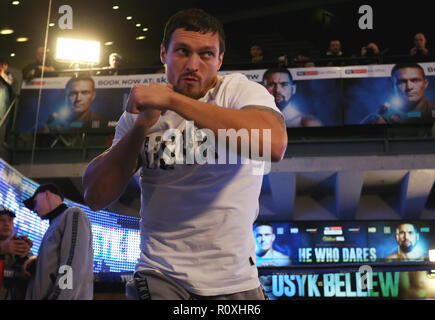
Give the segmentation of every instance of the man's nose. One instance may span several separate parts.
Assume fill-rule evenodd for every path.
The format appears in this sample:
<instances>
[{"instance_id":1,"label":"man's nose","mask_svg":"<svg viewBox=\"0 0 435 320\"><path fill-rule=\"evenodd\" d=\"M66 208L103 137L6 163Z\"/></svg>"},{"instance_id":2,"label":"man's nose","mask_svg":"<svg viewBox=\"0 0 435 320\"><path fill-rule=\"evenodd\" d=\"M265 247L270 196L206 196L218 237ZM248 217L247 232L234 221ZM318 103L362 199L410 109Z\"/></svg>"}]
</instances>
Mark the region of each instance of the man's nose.
<instances>
[{"instance_id":1,"label":"man's nose","mask_svg":"<svg viewBox=\"0 0 435 320\"><path fill-rule=\"evenodd\" d=\"M200 62L200 58L198 54L194 53L188 57L186 68L189 72L197 72L199 69Z\"/></svg>"},{"instance_id":2,"label":"man's nose","mask_svg":"<svg viewBox=\"0 0 435 320\"><path fill-rule=\"evenodd\" d=\"M284 90L283 86L281 85L277 85L276 90L278 94L282 94Z\"/></svg>"},{"instance_id":3,"label":"man's nose","mask_svg":"<svg viewBox=\"0 0 435 320\"><path fill-rule=\"evenodd\" d=\"M406 84L406 89L409 90L413 89L414 87L413 82L411 81L407 81Z\"/></svg>"}]
</instances>

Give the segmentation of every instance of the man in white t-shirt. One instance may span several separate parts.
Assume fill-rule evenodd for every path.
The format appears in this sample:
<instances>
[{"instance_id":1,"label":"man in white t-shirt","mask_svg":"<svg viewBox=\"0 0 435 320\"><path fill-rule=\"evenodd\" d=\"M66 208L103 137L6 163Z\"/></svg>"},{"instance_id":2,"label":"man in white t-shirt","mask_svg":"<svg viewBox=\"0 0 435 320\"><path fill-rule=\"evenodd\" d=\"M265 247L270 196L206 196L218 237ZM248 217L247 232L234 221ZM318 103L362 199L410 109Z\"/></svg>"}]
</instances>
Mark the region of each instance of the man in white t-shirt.
<instances>
[{"instance_id":1,"label":"man in white t-shirt","mask_svg":"<svg viewBox=\"0 0 435 320\"><path fill-rule=\"evenodd\" d=\"M258 199L261 189L264 160L281 161L287 145L287 136L284 121L271 96L264 87L240 74L233 74L221 77L217 73L222 63L225 49L224 32L220 22L200 9L189 9L174 14L166 25L160 53L162 62L165 66L169 85L155 84L133 86L127 102L126 112L120 117L112 147L91 162L83 175L86 202L94 211L105 208L122 194L130 178L140 167L141 199L141 253L133 281L127 284L127 298L132 299L265 299L255 264L255 243L252 227L258 213ZM220 138L222 133L231 133L231 128L237 132L245 130L248 146L246 151L246 139L242 139L226 148L226 142L235 136ZM215 137L219 137L217 147L213 148ZM234 155L238 161L234 164Z\"/></svg>"}]
</instances>

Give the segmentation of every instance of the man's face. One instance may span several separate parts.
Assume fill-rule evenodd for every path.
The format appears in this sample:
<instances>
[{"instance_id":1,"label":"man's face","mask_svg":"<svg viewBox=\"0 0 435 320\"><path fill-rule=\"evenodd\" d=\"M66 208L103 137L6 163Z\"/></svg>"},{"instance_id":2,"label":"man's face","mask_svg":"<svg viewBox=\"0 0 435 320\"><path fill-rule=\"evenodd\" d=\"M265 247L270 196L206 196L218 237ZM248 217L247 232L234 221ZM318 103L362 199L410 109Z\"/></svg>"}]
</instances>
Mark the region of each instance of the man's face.
<instances>
[{"instance_id":1,"label":"man's face","mask_svg":"<svg viewBox=\"0 0 435 320\"><path fill-rule=\"evenodd\" d=\"M84 113L88 111L92 102L95 98L96 94L94 90L92 82L87 80L79 80L71 83L67 89L67 98L69 107L72 108L74 113Z\"/></svg>"},{"instance_id":2,"label":"man's face","mask_svg":"<svg viewBox=\"0 0 435 320\"><path fill-rule=\"evenodd\" d=\"M263 51L261 47L258 45L252 45L250 49L250 53L252 57L261 57L263 55Z\"/></svg>"},{"instance_id":3,"label":"man's face","mask_svg":"<svg viewBox=\"0 0 435 320\"><path fill-rule=\"evenodd\" d=\"M289 78L286 73L271 73L267 78L264 84L267 90L274 96L277 107L281 110L285 108L288 104L290 102L291 98L295 91L295 86L291 83Z\"/></svg>"},{"instance_id":4,"label":"man's face","mask_svg":"<svg viewBox=\"0 0 435 320\"><path fill-rule=\"evenodd\" d=\"M1 216L0 214L0 240L5 240L9 238L12 234L14 226L13 218L10 216L6 214L2 214Z\"/></svg>"},{"instance_id":5,"label":"man's face","mask_svg":"<svg viewBox=\"0 0 435 320\"><path fill-rule=\"evenodd\" d=\"M41 218L51 211L49 206L48 193L49 192L39 192L34 198L34 209L33 211Z\"/></svg>"},{"instance_id":6,"label":"man's face","mask_svg":"<svg viewBox=\"0 0 435 320\"><path fill-rule=\"evenodd\" d=\"M421 49L425 48L426 43L426 39L425 36L421 33L419 33L414 36L414 44L417 49Z\"/></svg>"},{"instance_id":7,"label":"man's face","mask_svg":"<svg viewBox=\"0 0 435 320\"><path fill-rule=\"evenodd\" d=\"M335 54L338 54L341 50L341 45L340 41L336 40L332 40L334 41L330 41L330 51Z\"/></svg>"},{"instance_id":8,"label":"man's face","mask_svg":"<svg viewBox=\"0 0 435 320\"><path fill-rule=\"evenodd\" d=\"M412 251L415 247L418 239L417 240L417 235L414 226L411 224L401 224L398 228L398 233L396 233L396 240L402 252L403 252L407 253Z\"/></svg>"},{"instance_id":9,"label":"man's face","mask_svg":"<svg viewBox=\"0 0 435 320\"><path fill-rule=\"evenodd\" d=\"M36 52L36 58L38 62L42 63L43 59L44 52L44 48L43 47L39 47Z\"/></svg>"},{"instance_id":10,"label":"man's face","mask_svg":"<svg viewBox=\"0 0 435 320\"><path fill-rule=\"evenodd\" d=\"M378 46L374 43L369 43L367 46L367 48L371 48L372 49L374 54L379 54L380 51L379 50Z\"/></svg>"},{"instance_id":11,"label":"man's face","mask_svg":"<svg viewBox=\"0 0 435 320\"><path fill-rule=\"evenodd\" d=\"M423 99L425 98L425 91L428 85L428 80L424 78L423 72L418 68L403 68L396 71L393 76L393 81L395 89L399 96L409 105L413 106L419 103Z\"/></svg>"},{"instance_id":12,"label":"man's face","mask_svg":"<svg viewBox=\"0 0 435 320\"><path fill-rule=\"evenodd\" d=\"M110 56L109 63L111 68L115 68L115 69L119 67L120 63L120 59L117 56L113 55L114 56Z\"/></svg>"},{"instance_id":13,"label":"man's face","mask_svg":"<svg viewBox=\"0 0 435 320\"><path fill-rule=\"evenodd\" d=\"M8 70L8 64L6 63L1 64L0 62L0 71L5 72Z\"/></svg>"},{"instance_id":14,"label":"man's face","mask_svg":"<svg viewBox=\"0 0 435 320\"><path fill-rule=\"evenodd\" d=\"M257 254L263 254L272 248L273 241L275 240L275 236L273 232L273 229L269 226L258 226L255 230L255 236L257 248Z\"/></svg>"},{"instance_id":15,"label":"man's face","mask_svg":"<svg viewBox=\"0 0 435 320\"><path fill-rule=\"evenodd\" d=\"M205 95L209 89L213 88L217 81L217 73L222 63L224 53L219 54L219 34L210 32L204 34L179 28L172 33L171 39L167 51L163 45L161 47L161 59L163 64L166 64L166 73L168 82L174 85L174 90L193 99L198 99Z\"/></svg>"}]
</instances>

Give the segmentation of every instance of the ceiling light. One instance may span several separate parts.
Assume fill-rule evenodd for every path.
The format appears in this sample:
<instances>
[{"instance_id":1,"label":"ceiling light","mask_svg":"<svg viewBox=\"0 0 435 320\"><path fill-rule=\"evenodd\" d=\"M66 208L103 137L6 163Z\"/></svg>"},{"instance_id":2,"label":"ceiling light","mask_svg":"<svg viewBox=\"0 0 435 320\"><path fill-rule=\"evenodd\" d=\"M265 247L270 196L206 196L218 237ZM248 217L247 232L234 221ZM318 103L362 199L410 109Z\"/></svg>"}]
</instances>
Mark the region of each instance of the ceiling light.
<instances>
[{"instance_id":1,"label":"ceiling light","mask_svg":"<svg viewBox=\"0 0 435 320\"><path fill-rule=\"evenodd\" d=\"M12 5L18 5L21 3L18 1L12 1Z\"/></svg>"},{"instance_id":2,"label":"ceiling light","mask_svg":"<svg viewBox=\"0 0 435 320\"><path fill-rule=\"evenodd\" d=\"M58 60L72 62L93 64L91 63L98 63L100 59L100 42L94 41L72 39L58 38L57 41L57 46L56 59Z\"/></svg>"},{"instance_id":3,"label":"ceiling light","mask_svg":"<svg viewBox=\"0 0 435 320\"><path fill-rule=\"evenodd\" d=\"M110 42L105 42L104 45L107 46L113 45L115 43L112 41L108 41Z\"/></svg>"},{"instance_id":4,"label":"ceiling light","mask_svg":"<svg viewBox=\"0 0 435 320\"><path fill-rule=\"evenodd\" d=\"M1 31L0 29L0 34L2 35L6 35L14 33L14 30L10 29L2 29Z\"/></svg>"},{"instance_id":5,"label":"ceiling light","mask_svg":"<svg viewBox=\"0 0 435 320\"><path fill-rule=\"evenodd\" d=\"M136 37L136 40L142 40L146 39L146 36L140 36Z\"/></svg>"},{"instance_id":6,"label":"ceiling light","mask_svg":"<svg viewBox=\"0 0 435 320\"><path fill-rule=\"evenodd\" d=\"M126 20L132 20L132 16L128 16L127 15Z\"/></svg>"},{"instance_id":7,"label":"ceiling light","mask_svg":"<svg viewBox=\"0 0 435 320\"><path fill-rule=\"evenodd\" d=\"M49 23L50 28L51 27L55 26L55 23Z\"/></svg>"},{"instance_id":8,"label":"ceiling light","mask_svg":"<svg viewBox=\"0 0 435 320\"><path fill-rule=\"evenodd\" d=\"M26 37L20 37L15 40L18 42L27 42L29 39Z\"/></svg>"},{"instance_id":9,"label":"ceiling light","mask_svg":"<svg viewBox=\"0 0 435 320\"><path fill-rule=\"evenodd\" d=\"M15 57L17 55L15 53L11 53L10 56L11 57Z\"/></svg>"},{"instance_id":10,"label":"ceiling light","mask_svg":"<svg viewBox=\"0 0 435 320\"><path fill-rule=\"evenodd\" d=\"M114 10L118 10L119 8L119 6L118 5L115 5L112 7Z\"/></svg>"},{"instance_id":11,"label":"ceiling light","mask_svg":"<svg viewBox=\"0 0 435 320\"><path fill-rule=\"evenodd\" d=\"M146 32L147 30L148 32L148 28L143 28L142 30Z\"/></svg>"},{"instance_id":12,"label":"ceiling light","mask_svg":"<svg viewBox=\"0 0 435 320\"><path fill-rule=\"evenodd\" d=\"M136 27L140 27L141 25L142 24L138 23L137 22Z\"/></svg>"}]
</instances>

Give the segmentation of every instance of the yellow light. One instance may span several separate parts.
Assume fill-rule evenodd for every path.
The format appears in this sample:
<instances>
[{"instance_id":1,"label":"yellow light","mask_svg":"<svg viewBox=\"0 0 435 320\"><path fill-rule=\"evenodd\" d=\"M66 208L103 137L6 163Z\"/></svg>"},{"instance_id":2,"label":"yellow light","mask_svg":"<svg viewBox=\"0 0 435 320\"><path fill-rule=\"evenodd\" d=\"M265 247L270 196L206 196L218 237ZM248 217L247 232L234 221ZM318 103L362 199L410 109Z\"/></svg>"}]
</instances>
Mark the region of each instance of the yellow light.
<instances>
[{"instance_id":1,"label":"yellow light","mask_svg":"<svg viewBox=\"0 0 435 320\"><path fill-rule=\"evenodd\" d=\"M115 5L112 7L114 10L118 10L119 8L119 6L118 5Z\"/></svg>"},{"instance_id":2,"label":"yellow light","mask_svg":"<svg viewBox=\"0 0 435 320\"><path fill-rule=\"evenodd\" d=\"M21 3L18 1L12 1L12 5L18 5Z\"/></svg>"},{"instance_id":3,"label":"yellow light","mask_svg":"<svg viewBox=\"0 0 435 320\"><path fill-rule=\"evenodd\" d=\"M14 33L14 30L10 29L2 29L1 31L0 29L0 34L2 35L6 35Z\"/></svg>"},{"instance_id":4,"label":"yellow light","mask_svg":"<svg viewBox=\"0 0 435 320\"><path fill-rule=\"evenodd\" d=\"M49 23L50 28L51 27L55 26L55 23Z\"/></svg>"},{"instance_id":5,"label":"yellow light","mask_svg":"<svg viewBox=\"0 0 435 320\"><path fill-rule=\"evenodd\" d=\"M105 42L104 45L107 46L113 45L115 43L112 41L108 41L110 42Z\"/></svg>"},{"instance_id":6,"label":"yellow light","mask_svg":"<svg viewBox=\"0 0 435 320\"><path fill-rule=\"evenodd\" d=\"M139 23L135 25L137 26L135 27L140 27L142 25Z\"/></svg>"},{"instance_id":7,"label":"yellow light","mask_svg":"<svg viewBox=\"0 0 435 320\"><path fill-rule=\"evenodd\" d=\"M148 28L144 28L142 29L144 32L148 31Z\"/></svg>"},{"instance_id":8,"label":"yellow light","mask_svg":"<svg viewBox=\"0 0 435 320\"><path fill-rule=\"evenodd\" d=\"M98 63L100 59L100 42L94 41L72 39L58 38L57 41L57 46L56 59L65 61L81 63Z\"/></svg>"},{"instance_id":9,"label":"yellow light","mask_svg":"<svg viewBox=\"0 0 435 320\"><path fill-rule=\"evenodd\" d=\"M15 57L17 55L15 53L11 53L10 56L11 57Z\"/></svg>"},{"instance_id":10,"label":"yellow light","mask_svg":"<svg viewBox=\"0 0 435 320\"><path fill-rule=\"evenodd\" d=\"M15 40L18 42L27 42L29 39L26 37L20 37Z\"/></svg>"},{"instance_id":11,"label":"yellow light","mask_svg":"<svg viewBox=\"0 0 435 320\"><path fill-rule=\"evenodd\" d=\"M128 16L127 15L126 20L132 20L132 16Z\"/></svg>"},{"instance_id":12,"label":"yellow light","mask_svg":"<svg viewBox=\"0 0 435 320\"><path fill-rule=\"evenodd\" d=\"M141 40L146 39L146 36L140 36L136 37L136 40Z\"/></svg>"}]
</instances>

